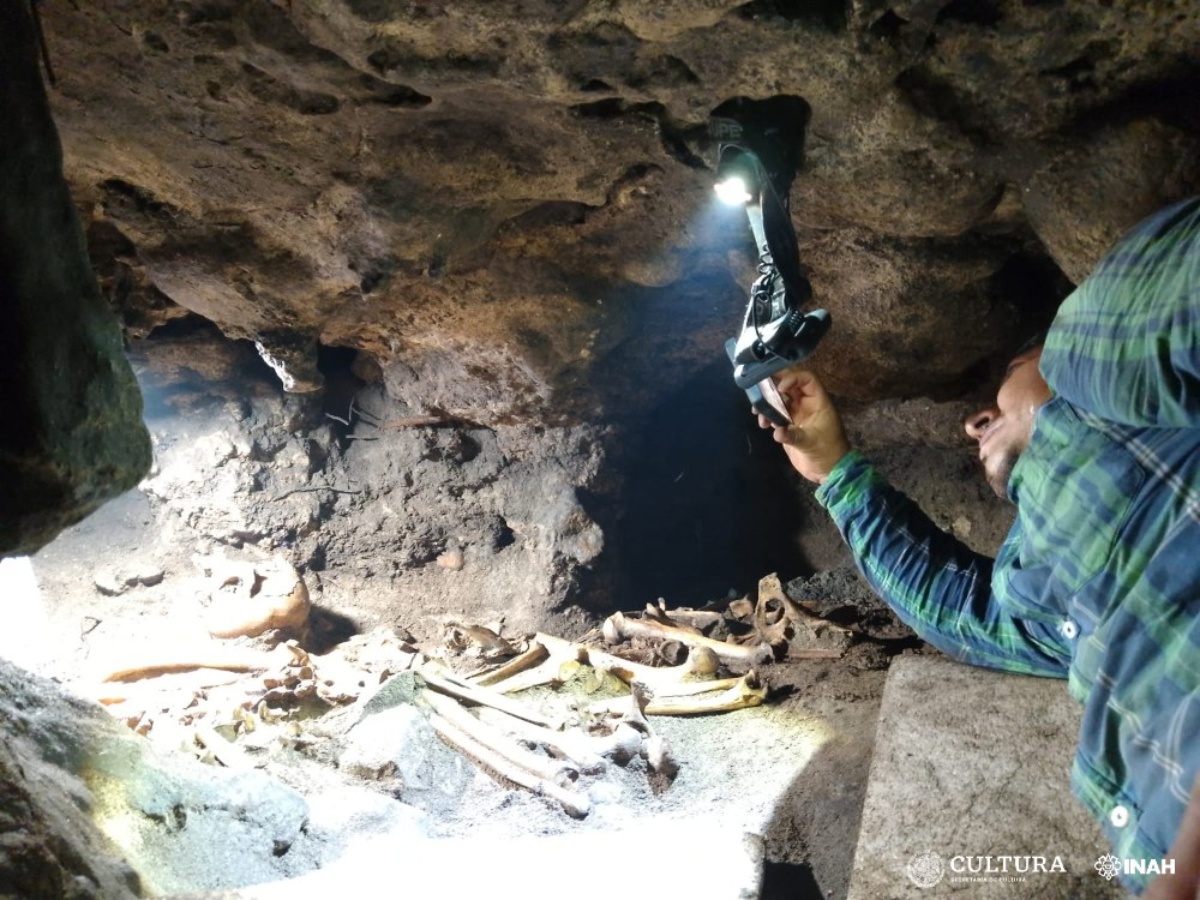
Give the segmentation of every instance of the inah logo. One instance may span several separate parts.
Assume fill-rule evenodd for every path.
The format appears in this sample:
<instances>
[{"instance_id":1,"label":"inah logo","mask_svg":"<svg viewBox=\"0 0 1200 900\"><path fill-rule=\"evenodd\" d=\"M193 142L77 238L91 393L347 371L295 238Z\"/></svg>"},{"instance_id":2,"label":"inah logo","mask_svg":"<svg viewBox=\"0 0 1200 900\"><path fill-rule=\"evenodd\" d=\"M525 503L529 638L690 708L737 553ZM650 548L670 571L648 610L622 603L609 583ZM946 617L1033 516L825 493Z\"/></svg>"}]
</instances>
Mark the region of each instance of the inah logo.
<instances>
[{"instance_id":1,"label":"inah logo","mask_svg":"<svg viewBox=\"0 0 1200 900\"><path fill-rule=\"evenodd\" d=\"M1131 875L1158 875L1175 873L1175 862L1174 858L1154 859L1139 859L1119 858L1111 854L1106 854L1098 859L1094 865L1098 873L1108 881L1120 874Z\"/></svg>"},{"instance_id":2,"label":"inah logo","mask_svg":"<svg viewBox=\"0 0 1200 900\"><path fill-rule=\"evenodd\" d=\"M1121 863L1120 859L1110 854L1103 855L1095 862L1094 866L1099 874L1107 880L1110 880L1120 873L1121 869Z\"/></svg>"},{"instance_id":3,"label":"inah logo","mask_svg":"<svg viewBox=\"0 0 1200 900\"><path fill-rule=\"evenodd\" d=\"M936 853L931 851L912 858L906 868L907 875L914 884L922 889L932 887L941 881L945 870L942 858Z\"/></svg>"}]
</instances>

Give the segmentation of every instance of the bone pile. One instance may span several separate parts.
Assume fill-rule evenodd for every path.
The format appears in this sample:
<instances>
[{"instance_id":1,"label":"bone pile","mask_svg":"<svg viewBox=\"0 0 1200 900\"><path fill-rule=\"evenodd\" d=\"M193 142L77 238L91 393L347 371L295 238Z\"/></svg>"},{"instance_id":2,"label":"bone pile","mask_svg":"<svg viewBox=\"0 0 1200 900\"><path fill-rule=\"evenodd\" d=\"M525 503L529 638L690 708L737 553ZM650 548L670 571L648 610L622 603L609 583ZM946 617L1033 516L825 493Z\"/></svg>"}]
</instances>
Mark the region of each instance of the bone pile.
<instances>
[{"instance_id":1,"label":"bone pile","mask_svg":"<svg viewBox=\"0 0 1200 900\"><path fill-rule=\"evenodd\" d=\"M642 760L657 789L667 788L679 770L674 754L648 718L724 713L760 706L769 696L762 669L782 659L837 658L841 648L802 646L805 638L830 630L844 639L847 630L808 613L789 598L774 575L761 580L757 601L733 601L727 610L669 609L662 600L637 614L616 613L578 643L540 632L512 640L501 636L502 628L446 622L442 641L425 645L386 629L352 637L322 656L309 653L296 638L271 644L271 634L228 641L211 635L187 645L140 649L140 656L104 672L98 698L135 731L182 746L205 761L229 767L260 767L273 742L288 742L297 750L317 739L309 725L334 708L362 706L396 675L411 672L416 702L441 740L502 781L551 799L572 817L586 817L591 807L580 777L602 777L608 767Z\"/></svg>"}]
</instances>

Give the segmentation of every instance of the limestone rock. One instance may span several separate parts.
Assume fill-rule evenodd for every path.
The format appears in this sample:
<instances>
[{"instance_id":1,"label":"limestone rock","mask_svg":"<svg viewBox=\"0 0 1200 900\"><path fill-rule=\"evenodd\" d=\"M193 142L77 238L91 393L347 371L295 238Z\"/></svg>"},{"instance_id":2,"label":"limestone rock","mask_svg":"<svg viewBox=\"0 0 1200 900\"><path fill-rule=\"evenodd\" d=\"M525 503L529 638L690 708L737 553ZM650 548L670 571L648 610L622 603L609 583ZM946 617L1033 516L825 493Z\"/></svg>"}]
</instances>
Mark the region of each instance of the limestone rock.
<instances>
[{"instance_id":1,"label":"limestone rock","mask_svg":"<svg viewBox=\"0 0 1200 900\"><path fill-rule=\"evenodd\" d=\"M7 4L0 13L0 218L0 415L5 425L0 443L0 463L4 470L0 499L0 553L31 553L109 498L133 486L150 465L150 444L141 419L141 398L123 351L118 325L100 295L87 258L82 229L63 178L61 148L43 89L30 11L25 4Z\"/></svg>"},{"instance_id":2,"label":"limestone rock","mask_svg":"<svg viewBox=\"0 0 1200 900\"><path fill-rule=\"evenodd\" d=\"M76 197L87 211L110 298L123 308L131 334L169 315L169 302L215 323L228 337L258 341L297 391L317 386L319 347L348 347L369 355L398 399L418 409L482 424L589 420L651 409L681 387L738 326L748 284L728 251L750 245L744 223L716 218L710 192L716 146L706 129L710 114L733 98L791 98L808 110L792 207L820 304L836 310L832 351L820 363L836 384L865 399L964 392L972 365L991 365L1062 296L1064 277L1077 282L1105 245L1141 213L1200 186L1195 110L1175 100L1197 94L1192 54L1200 35L1200 11L1188 4L1053 2L688 2L650 11L635 3L461 2L411 5L323 0L162 4L133 0L118 8L87 0L44 10L61 78L55 101ZM1032 254L1042 263L1011 279L988 280L1011 259ZM909 312L861 311L864 268L878 300ZM878 270L880 247L904 270L899 276ZM933 273L924 278L928 243L939 242ZM860 242L867 255L825 250Z\"/></svg>"},{"instance_id":3,"label":"limestone rock","mask_svg":"<svg viewBox=\"0 0 1200 900\"><path fill-rule=\"evenodd\" d=\"M307 810L301 797L257 772L230 773L179 758L167 760L96 704L65 694L60 687L0 660L0 691L7 734L0 744L0 778L6 797L0 868L5 886L28 898L119 898L242 885L249 871L260 880L289 874L289 864L279 858L299 837ZM217 847L220 853L238 853L242 872L223 871L212 856Z\"/></svg>"},{"instance_id":4,"label":"limestone rock","mask_svg":"<svg viewBox=\"0 0 1200 900\"><path fill-rule=\"evenodd\" d=\"M1022 197L1028 218L1056 262L1073 281L1080 282L1129 227L1174 200L1200 191L1200 176L1194 164L1200 156L1200 136L1153 119L1140 119L1100 129L1086 147L1069 147L1047 160L1027 185Z\"/></svg>"}]
</instances>

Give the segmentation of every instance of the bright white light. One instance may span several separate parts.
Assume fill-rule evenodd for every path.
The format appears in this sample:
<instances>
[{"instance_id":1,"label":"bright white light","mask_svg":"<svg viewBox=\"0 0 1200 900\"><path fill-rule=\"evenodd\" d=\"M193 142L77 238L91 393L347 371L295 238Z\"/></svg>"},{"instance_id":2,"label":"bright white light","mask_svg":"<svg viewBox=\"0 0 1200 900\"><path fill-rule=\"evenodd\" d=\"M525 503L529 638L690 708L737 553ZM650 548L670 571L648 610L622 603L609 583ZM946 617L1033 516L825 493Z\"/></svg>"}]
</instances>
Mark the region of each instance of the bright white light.
<instances>
[{"instance_id":1,"label":"bright white light","mask_svg":"<svg viewBox=\"0 0 1200 900\"><path fill-rule=\"evenodd\" d=\"M49 661L50 651L49 625L41 593L36 579L32 560L28 557L0 558L0 595L3 599L6 625L0 635L0 657L32 671L38 671Z\"/></svg>"},{"instance_id":2,"label":"bright white light","mask_svg":"<svg viewBox=\"0 0 1200 900\"><path fill-rule=\"evenodd\" d=\"M748 191L745 180L739 176L732 176L715 184L715 190L719 199L724 203L731 206L743 205L752 199Z\"/></svg>"}]
</instances>

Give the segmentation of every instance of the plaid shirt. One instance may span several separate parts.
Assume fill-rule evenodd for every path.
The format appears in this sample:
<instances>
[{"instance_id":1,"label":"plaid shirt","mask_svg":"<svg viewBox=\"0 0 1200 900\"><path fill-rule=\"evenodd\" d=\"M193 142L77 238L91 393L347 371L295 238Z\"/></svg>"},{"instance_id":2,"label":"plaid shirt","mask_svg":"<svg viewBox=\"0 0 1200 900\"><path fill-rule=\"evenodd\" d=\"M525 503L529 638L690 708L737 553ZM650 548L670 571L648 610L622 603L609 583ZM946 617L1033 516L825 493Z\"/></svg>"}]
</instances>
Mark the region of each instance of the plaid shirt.
<instances>
[{"instance_id":1,"label":"plaid shirt","mask_svg":"<svg viewBox=\"0 0 1200 900\"><path fill-rule=\"evenodd\" d=\"M1032 439L1014 468L1008 490L1018 509L1015 524L994 560L974 553L935 526L910 500L888 485L858 452L843 459L817 491L872 585L922 638L961 661L1015 672L1069 678L1069 691L1085 708L1071 776L1073 791L1102 825L1117 857L1150 861L1163 860L1178 828L1193 780L1200 771L1200 202L1199 198L1163 211L1129 233L1063 305L1047 338L1040 368L1055 396L1037 412ZM1151 877L1134 875L1127 886L1140 892Z\"/></svg>"}]
</instances>

